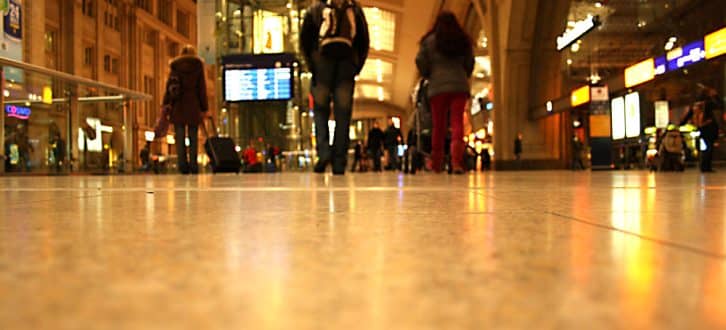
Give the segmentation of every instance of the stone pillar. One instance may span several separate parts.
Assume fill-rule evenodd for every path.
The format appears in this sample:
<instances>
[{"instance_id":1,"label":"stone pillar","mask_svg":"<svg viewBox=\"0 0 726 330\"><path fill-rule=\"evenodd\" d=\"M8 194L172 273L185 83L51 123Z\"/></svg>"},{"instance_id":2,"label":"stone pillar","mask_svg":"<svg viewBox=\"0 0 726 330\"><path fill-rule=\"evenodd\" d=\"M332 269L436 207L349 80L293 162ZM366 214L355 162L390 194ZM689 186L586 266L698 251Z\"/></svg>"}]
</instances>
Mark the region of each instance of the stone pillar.
<instances>
[{"instance_id":1,"label":"stone pillar","mask_svg":"<svg viewBox=\"0 0 726 330\"><path fill-rule=\"evenodd\" d=\"M522 164L515 163L514 140L520 132L524 135L522 158L528 167L538 168L555 166L560 163L561 128L556 119L536 120L531 118L530 113L540 102L544 103L548 97L558 97L561 83L559 68L560 54L555 51L554 37L564 29L569 4L567 0L544 1L534 0L516 0L508 1L486 0L485 8L484 27L488 34L490 52L492 59L492 80L495 107L494 129L495 165L498 169L522 168Z\"/></svg>"}]
</instances>

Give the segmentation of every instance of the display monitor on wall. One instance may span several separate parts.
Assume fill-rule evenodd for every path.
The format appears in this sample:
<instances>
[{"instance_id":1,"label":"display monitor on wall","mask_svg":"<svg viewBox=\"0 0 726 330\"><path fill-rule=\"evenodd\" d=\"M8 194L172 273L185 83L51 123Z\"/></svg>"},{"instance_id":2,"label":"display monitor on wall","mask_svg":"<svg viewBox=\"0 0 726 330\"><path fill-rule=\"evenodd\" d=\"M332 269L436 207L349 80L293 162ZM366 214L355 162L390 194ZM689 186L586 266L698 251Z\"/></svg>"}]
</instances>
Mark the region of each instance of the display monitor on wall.
<instances>
[{"instance_id":1,"label":"display monitor on wall","mask_svg":"<svg viewBox=\"0 0 726 330\"><path fill-rule=\"evenodd\" d=\"M225 102L273 101L285 101L294 98L294 87L293 83L294 69L297 64L295 57L289 54L267 54L263 55L234 55L223 58L223 89Z\"/></svg>"},{"instance_id":2,"label":"display monitor on wall","mask_svg":"<svg viewBox=\"0 0 726 330\"><path fill-rule=\"evenodd\" d=\"M626 138L632 138L639 137L641 133L640 103L639 92L635 92L625 96L625 116Z\"/></svg>"},{"instance_id":3,"label":"display monitor on wall","mask_svg":"<svg viewBox=\"0 0 726 330\"><path fill-rule=\"evenodd\" d=\"M626 137L625 118L625 101L623 97L619 97L611 100L611 114L612 136L613 140L621 140Z\"/></svg>"}]
</instances>

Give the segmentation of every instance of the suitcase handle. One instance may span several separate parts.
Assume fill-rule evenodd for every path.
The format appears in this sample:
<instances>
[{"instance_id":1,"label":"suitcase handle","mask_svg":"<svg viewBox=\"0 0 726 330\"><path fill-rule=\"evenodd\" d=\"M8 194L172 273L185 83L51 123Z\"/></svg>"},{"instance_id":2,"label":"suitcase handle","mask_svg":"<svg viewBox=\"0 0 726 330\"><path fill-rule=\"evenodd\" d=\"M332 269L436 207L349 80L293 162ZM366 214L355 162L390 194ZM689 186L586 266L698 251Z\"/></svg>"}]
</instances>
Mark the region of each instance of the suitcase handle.
<instances>
[{"instance_id":1,"label":"suitcase handle","mask_svg":"<svg viewBox=\"0 0 726 330\"><path fill-rule=\"evenodd\" d=\"M205 121L207 121L207 120L211 123L212 129L214 133L214 136L217 136L217 131L215 122L213 117L211 116L204 116L202 121L202 125L201 125L204 132L205 137L208 138L213 137L209 135L209 131L207 129Z\"/></svg>"}]
</instances>

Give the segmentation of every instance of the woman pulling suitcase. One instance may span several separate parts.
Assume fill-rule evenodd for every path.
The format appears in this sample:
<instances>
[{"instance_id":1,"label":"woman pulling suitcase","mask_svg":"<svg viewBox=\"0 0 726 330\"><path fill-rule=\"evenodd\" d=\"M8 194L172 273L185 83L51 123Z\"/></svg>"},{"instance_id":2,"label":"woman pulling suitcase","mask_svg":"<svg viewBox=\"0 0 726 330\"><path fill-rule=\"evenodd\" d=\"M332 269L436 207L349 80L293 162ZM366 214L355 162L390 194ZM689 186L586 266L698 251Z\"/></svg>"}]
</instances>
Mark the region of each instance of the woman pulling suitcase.
<instances>
[{"instance_id":1,"label":"woman pulling suitcase","mask_svg":"<svg viewBox=\"0 0 726 330\"><path fill-rule=\"evenodd\" d=\"M178 160L178 170L183 174L198 174L199 170L197 161L198 145L198 129L204 115L208 110L208 104L203 60L196 55L196 49L190 45L185 45L182 50L180 56L172 60L170 64L171 71L167 80L165 94L163 100L163 106L170 110L170 120L175 129L175 137ZM185 142L187 137L189 141L189 148L187 149Z\"/></svg>"}]
</instances>

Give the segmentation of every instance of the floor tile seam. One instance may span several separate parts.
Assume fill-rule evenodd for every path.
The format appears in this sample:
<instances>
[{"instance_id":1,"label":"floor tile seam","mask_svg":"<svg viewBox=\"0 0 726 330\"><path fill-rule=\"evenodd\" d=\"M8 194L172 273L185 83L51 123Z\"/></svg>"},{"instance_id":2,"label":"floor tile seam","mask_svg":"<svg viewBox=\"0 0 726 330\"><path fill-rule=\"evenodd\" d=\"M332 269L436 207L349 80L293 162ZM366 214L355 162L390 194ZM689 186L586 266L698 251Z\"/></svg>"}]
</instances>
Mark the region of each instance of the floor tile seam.
<instances>
[{"instance_id":1,"label":"floor tile seam","mask_svg":"<svg viewBox=\"0 0 726 330\"><path fill-rule=\"evenodd\" d=\"M686 251L706 257L721 259L726 259L726 254L713 252L688 245L669 240L636 233L634 232L618 228L613 226L602 224L555 212L547 211L545 213L569 220L599 228L617 232L662 245L677 249Z\"/></svg>"},{"instance_id":2,"label":"floor tile seam","mask_svg":"<svg viewBox=\"0 0 726 330\"><path fill-rule=\"evenodd\" d=\"M10 210L22 208L27 208L29 204L40 204L52 202L60 200L78 200L82 199L93 198L104 197L112 194L113 193L105 194L101 194L91 195L77 196L65 197L52 199L48 199L38 200L27 202L6 204L7 209Z\"/></svg>"},{"instance_id":3,"label":"floor tile seam","mask_svg":"<svg viewBox=\"0 0 726 330\"><path fill-rule=\"evenodd\" d=\"M726 254L713 252L688 245L679 243L671 240L663 239L640 234L634 232L621 229L616 227L598 223L568 215L559 213L555 211L545 210L544 213L565 219L605 230L618 232L630 236L657 244L692 253L705 257L713 258L722 260L726 259ZM503 200L500 198L489 195L483 195L496 200ZM541 212L533 208L525 207L523 208L528 209L532 212Z\"/></svg>"}]
</instances>

